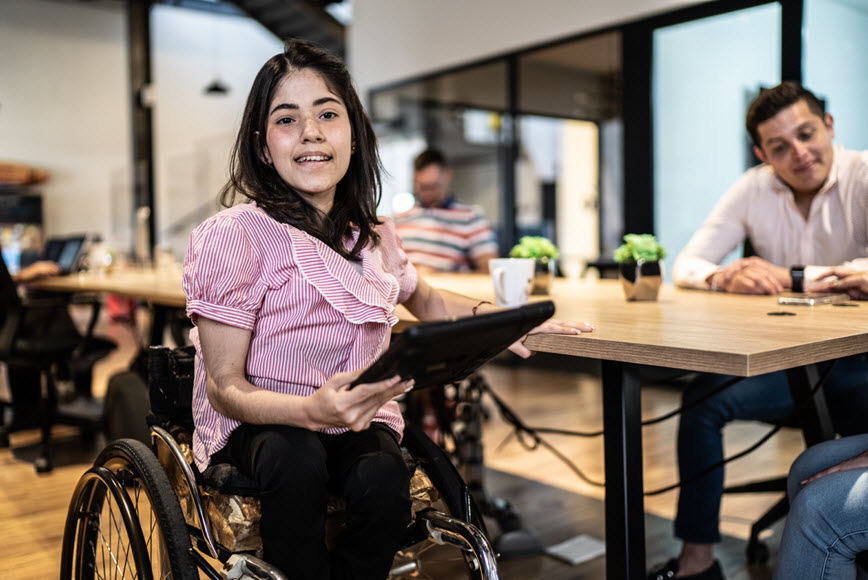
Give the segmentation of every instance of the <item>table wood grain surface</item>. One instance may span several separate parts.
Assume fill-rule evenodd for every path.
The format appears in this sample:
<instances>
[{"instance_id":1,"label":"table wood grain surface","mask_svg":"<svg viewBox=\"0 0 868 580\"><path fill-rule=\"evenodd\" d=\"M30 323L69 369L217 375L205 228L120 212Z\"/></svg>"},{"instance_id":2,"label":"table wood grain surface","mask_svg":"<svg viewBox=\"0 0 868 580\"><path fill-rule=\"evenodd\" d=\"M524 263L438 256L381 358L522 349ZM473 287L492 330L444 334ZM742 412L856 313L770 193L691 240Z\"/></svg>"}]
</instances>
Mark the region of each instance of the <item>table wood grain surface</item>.
<instances>
[{"instance_id":1,"label":"table wood grain surface","mask_svg":"<svg viewBox=\"0 0 868 580\"><path fill-rule=\"evenodd\" d=\"M550 297L556 304L555 318L592 323L596 331L578 336L550 335L531 336L526 343L532 350L569 355L706 372L751 376L868 351L868 303L852 302L853 306L783 306L772 296L750 296L681 289L668 285L663 286L657 301L626 301L618 280L577 280L555 279ZM493 291L488 276L466 275L459 278L452 276L428 276L431 284L469 295L492 299ZM792 315L769 315L770 312L788 312Z\"/></svg>"}]
</instances>

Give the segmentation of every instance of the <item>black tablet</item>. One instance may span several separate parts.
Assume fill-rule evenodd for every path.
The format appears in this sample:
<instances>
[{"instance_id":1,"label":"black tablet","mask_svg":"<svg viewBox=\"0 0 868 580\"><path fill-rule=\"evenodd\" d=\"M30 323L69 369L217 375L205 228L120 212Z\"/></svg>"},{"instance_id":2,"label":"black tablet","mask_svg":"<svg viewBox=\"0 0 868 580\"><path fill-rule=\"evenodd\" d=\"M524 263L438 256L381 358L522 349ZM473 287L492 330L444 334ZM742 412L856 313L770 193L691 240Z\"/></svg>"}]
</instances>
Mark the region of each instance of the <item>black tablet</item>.
<instances>
[{"instance_id":1,"label":"black tablet","mask_svg":"<svg viewBox=\"0 0 868 580\"><path fill-rule=\"evenodd\" d=\"M379 381L398 375L405 379L414 378L416 389L432 386L450 384L462 380L528 332L551 317L556 309L551 301L533 303L513 309L452 320L418 324L410 327L393 337L389 347L351 386Z\"/></svg>"}]
</instances>

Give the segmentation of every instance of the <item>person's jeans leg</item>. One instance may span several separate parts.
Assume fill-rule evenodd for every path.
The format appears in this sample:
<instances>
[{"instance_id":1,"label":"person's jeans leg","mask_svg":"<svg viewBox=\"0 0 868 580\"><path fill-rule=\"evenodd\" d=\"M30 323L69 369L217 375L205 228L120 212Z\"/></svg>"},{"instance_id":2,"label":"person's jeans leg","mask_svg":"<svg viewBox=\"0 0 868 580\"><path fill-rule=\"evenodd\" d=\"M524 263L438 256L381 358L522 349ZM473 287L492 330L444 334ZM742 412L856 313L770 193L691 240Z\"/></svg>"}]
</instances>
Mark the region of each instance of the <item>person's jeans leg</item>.
<instances>
[{"instance_id":1,"label":"person's jeans leg","mask_svg":"<svg viewBox=\"0 0 868 580\"><path fill-rule=\"evenodd\" d=\"M791 506L783 534L774 578L782 580L793 578L816 579L854 578L856 574L855 558L859 553L868 549L868 469L851 470L829 474L805 486L799 483L809 476L868 450L868 435L860 435L821 443L810 448L799 456L791 469L788 481Z\"/></svg>"},{"instance_id":2,"label":"person's jeans leg","mask_svg":"<svg viewBox=\"0 0 868 580\"><path fill-rule=\"evenodd\" d=\"M785 373L778 372L743 379L684 412L681 417L678 436L679 475L682 482L675 525L675 536L689 543L706 544L720 542L719 515L725 470L720 467L694 481L687 481L723 459L723 447L722 428L729 422L735 420L782 421L793 413L793 405ZM697 401L733 377L703 374L686 387L682 399L685 406Z\"/></svg>"},{"instance_id":3,"label":"person's jeans leg","mask_svg":"<svg viewBox=\"0 0 868 580\"><path fill-rule=\"evenodd\" d=\"M347 504L346 527L338 536L331 557L331 579L381 580L387 577L394 555L399 548L411 518L411 502L409 496L410 473L404 461L394 433L385 425L374 423L369 429L361 432L349 432L335 436L326 436L331 471Z\"/></svg>"},{"instance_id":4,"label":"person's jeans leg","mask_svg":"<svg viewBox=\"0 0 868 580\"><path fill-rule=\"evenodd\" d=\"M260 528L265 560L296 579L325 580L329 578L329 559L325 541L325 528L329 479L326 451L317 432L295 427L270 425L264 426L243 424L233 432L227 444L233 463L246 475L255 481L260 489L261 517Z\"/></svg>"}]
</instances>

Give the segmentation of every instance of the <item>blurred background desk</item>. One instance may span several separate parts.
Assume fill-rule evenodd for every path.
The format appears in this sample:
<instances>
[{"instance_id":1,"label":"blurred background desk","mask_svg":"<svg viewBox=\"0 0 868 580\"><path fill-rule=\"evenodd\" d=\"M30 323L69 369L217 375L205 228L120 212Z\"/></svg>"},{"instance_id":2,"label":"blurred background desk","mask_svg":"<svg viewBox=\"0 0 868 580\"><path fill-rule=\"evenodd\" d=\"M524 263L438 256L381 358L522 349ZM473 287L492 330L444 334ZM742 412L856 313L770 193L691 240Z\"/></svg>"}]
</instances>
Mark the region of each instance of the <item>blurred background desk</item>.
<instances>
[{"instance_id":1,"label":"blurred background desk","mask_svg":"<svg viewBox=\"0 0 868 580\"><path fill-rule=\"evenodd\" d=\"M70 275L44 278L37 281L32 284L41 290L70 293L109 293L137 300L150 305L152 314L149 343L155 345L163 343L167 317L169 313L185 307L186 299L183 291L181 273L179 269L130 269L103 273L79 273Z\"/></svg>"},{"instance_id":2,"label":"blurred background desk","mask_svg":"<svg viewBox=\"0 0 868 580\"><path fill-rule=\"evenodd\" d=\"M184 308L186 301L181 284L181 272L176 270L131 269L106 273L82 273L63 276L44 278L34 282L35 286L44 290L77 293L111 293L139 300L173 307Z\"/></svg>"}]
</instances>

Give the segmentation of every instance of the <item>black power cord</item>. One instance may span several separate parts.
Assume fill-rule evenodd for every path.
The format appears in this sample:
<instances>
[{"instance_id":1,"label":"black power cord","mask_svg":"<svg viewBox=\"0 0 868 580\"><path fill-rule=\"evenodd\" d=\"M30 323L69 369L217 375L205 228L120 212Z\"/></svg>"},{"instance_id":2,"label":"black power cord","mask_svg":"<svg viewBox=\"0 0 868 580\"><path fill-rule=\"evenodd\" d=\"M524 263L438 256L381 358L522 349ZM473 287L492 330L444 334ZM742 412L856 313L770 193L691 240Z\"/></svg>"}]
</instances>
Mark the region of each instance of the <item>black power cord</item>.
<instances>
[{"instance_id":1,"label":"black power cord","mask_svg":"<svg viewBox=\"0 0 868 580\"><path fill-rule=\"evenodd\" d=\"M583 432L546 428L535 428L525 425L515 413L491 388L486 386L485 390L495 403L503 419L514 427L512 434L527 450L534 450L542 446L560 460L584 482L595 487L605 487L605 482L595 480L586 475L579 467L556 448L541 437L538 433L545 433L584 437L595 437L603 435L603 431L593 432ZM777 425L746 449L713 464L687 479L665 487L642 493L646 496L660 495L697 480L728 463L749 454L764 444L781 429L783 425ZM699 399L661 416L642 422L642 426L652 425L663 421L695 406L743 379L737 377L727 381ZM832 362L811 390L811 396L815 395L824 385L833 370L836 360ZM807 404L803 401L802 406Z\"/></svg>"}]
</instances>

